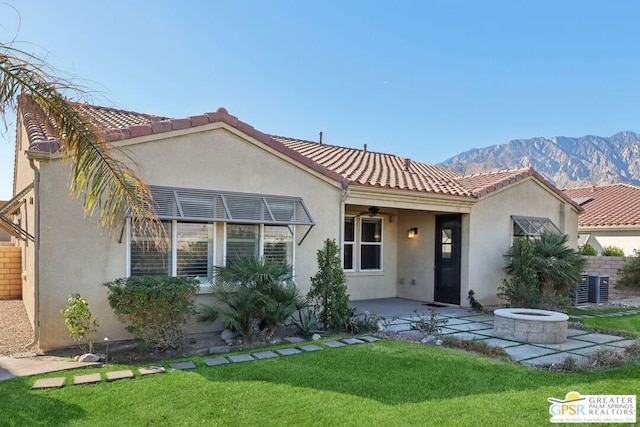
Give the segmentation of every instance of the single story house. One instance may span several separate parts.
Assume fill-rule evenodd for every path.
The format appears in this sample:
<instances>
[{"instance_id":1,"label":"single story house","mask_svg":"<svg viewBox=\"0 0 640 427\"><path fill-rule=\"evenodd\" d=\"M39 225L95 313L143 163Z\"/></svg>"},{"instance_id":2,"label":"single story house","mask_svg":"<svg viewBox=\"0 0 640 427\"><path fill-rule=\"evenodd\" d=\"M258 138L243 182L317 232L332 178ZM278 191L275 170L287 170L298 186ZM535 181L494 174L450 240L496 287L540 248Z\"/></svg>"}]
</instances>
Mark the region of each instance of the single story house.
<instances>
[{"instance_id":1,"label":"single story house","mask_svg":"<svg viewBox=\"0 0 640 427\"><path fill-rule=\"evenodd\" d=\"M139 250L147 236L132 227L123 216L120 233L114 237L99 229L95 221L84 217L80 204L68 196L69 169L58 150L64 143L51 134L46 116L21 97L18 106L13 198L2 213L13 225L6 225L23 251L23 298L40 349L48 349L72 344L60 313L69 294L78 293L88 300L90 309L101 325L97 335L123 339L130 338L107 305L107 290L102 284L120 277L145 274L189 275L200 277L201 291L196 303L208 303L213 266L226 264L238 256L263 256L292 263L296 282L304 296L309 290L311 277L317 272L316 254L328 237L340 243L352 300L396 297L467 307L470 289L482 304L498 303L496 294L504 276L504 255L515 236L537 235L546 228L568 233L571 245L577 246L579 206L531 168L505 170L467 176L396 155L369 151L367 147L353 148L264 134L222 109L180 120L84 104L79 106L134 163L137 173L151 186L158 213L168 230L170 250L163 254ZM202 324L192 321L187 330L192 333L219 330L221 325ZM195 247L200 252L196 262L189 256Z\"/></svg>"},{"instance_id":2,"label":"single story house","mask_svg":"<svg viewBox=\"0 0 640 427\"><path fill-rule=\"evenodd\" d=\"M576 188L564 189L564 193L582 207L584 211L578 219L579 246L589 242L600 254L604 246L614 246L623 249L626 256L632 256L635 250L640 249L640 187L629 184L619 183L618 184L598 185Z\"/></svg>"}]
</instances>

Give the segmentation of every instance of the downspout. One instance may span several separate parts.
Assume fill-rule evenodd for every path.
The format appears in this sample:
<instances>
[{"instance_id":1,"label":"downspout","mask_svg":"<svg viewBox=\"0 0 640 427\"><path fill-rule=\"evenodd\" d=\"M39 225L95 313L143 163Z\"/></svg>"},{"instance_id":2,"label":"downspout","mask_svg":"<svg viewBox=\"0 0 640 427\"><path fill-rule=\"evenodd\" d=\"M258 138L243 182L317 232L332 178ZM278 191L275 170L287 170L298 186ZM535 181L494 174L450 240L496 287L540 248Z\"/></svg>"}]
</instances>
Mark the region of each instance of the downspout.
<instances>
[{"instance_id":1,"label":"downspout","mask_svg":"<svg viewBox=\"0 0 640 427\"><path fill-rule=\"evenodd\" d=\"M339 231L339 238L338 243L341 245L343 241L345 211L344 207L344 203L347 197L348 193L348 188L350 181L346 177L342 182L342 190L340 198L339 207L339 216L340 220Z\"/></svg>"},{"instance_id":2,"label":"downspout","mask_svg":"<svg viewBox=\"0 0 640 427\"><path fill-rule=\"evenodd\" d=\"M29 343L25 345L25 348L31 347L39 342L39 326L40 316L39 289L40 285L39 280L39 268L40 228L40 214L39 193L40 173L38 168L36 167L33 159L29 159L29 165L34 171L34 278L34 325L33 340Z\"/></svg>"}]
</instances>

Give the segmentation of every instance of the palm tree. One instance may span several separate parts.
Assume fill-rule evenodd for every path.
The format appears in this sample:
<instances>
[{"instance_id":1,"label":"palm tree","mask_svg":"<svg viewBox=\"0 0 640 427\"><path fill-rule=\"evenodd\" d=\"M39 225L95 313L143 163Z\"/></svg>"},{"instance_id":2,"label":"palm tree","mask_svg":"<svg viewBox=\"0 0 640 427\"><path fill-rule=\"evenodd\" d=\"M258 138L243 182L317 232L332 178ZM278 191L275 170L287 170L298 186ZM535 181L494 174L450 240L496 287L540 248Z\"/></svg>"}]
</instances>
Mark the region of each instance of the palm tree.
<instances>
[{"instance_id":1,"label":"palm tree","mask_svg":"<svg viewBox=\"0 0 640 427\"><path fill-rule=\"evenodd\" d=\"M151 193L148 187L127 164L113 156L113 150L102 131L94 126L81 110L67 95L74 95L86 98L86 89L56 75L56 71L43 59L9 44L0 43L0 115L6 122L6 115L17 107L17 96L24 96L28 105L40 109L49 119L53 125L52 130L62 143L61 149L65 159L70 160L72 172L69 192L76 198L81 198L85 215L92 216L97 213L102 226L113 231L126 207L131 215L132 221L140 223L150 234L159 238L164 232L153 209Z\"/></svg>"}]
</instances>

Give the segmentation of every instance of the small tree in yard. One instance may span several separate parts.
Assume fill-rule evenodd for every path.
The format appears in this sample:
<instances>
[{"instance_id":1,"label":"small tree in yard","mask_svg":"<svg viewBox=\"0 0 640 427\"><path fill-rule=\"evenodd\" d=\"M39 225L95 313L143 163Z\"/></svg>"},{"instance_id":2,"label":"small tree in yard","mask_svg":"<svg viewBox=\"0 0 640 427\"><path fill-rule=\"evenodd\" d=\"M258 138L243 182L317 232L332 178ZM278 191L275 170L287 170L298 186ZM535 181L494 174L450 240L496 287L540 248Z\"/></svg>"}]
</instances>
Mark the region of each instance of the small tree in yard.
<instances>
[{"instance_id":1,"label":"small tree in yard","mask_svg":"<svg viewBox=\"0 0 640 427\"><path fill-rule=\"evenodd\" d=\"M318 309L320 323L326 329L342 329L346 322L350 316L350 310L348 304L350 296L347 292L346 276L343 270L339 247L334 239L326 239L323 248L317 251L318 272L311 279L311 289L307 296L308 301Z\"/></svg>"},{"instance_id":2,"label":"small tree in yard","mask_svg":"<svg viewBox=\"0 0 640 427\"><path fill-rule=\"evenodd\" d=\"M87 340L88 352L93 352L93 336L97 331L98 325L97 321L92 315L89 309L87 301L78 294L69 295L65 309L60 311L64 317L66 326L70 334L71 338L75 341Z\"/></svg>"}]
</instances>

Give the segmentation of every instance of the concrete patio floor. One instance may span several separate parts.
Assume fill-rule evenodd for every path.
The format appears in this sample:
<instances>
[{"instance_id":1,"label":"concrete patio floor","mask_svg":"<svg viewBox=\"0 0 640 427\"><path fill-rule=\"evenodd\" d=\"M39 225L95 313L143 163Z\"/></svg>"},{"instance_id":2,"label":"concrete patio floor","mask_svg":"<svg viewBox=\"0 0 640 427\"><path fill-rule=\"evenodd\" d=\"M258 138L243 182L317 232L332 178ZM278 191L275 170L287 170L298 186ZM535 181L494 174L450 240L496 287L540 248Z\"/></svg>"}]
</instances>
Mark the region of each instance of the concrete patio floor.
<instances>
[{"instance_id":1,"label":"concrete patio floor","mask_svg":"<svg viewBox=\"0 0 640 427\"><path fill-rule=\"evenodd\" d=\"M549 366L563 362L568 357L572 357L579 363L587 361L589 355L601 349L623 351L625 346L631 345L635 341L620 336L599 334L577 329L568 329L566 342L559 344L530 344L502 339L495 336L493 329L494 318L492 314L479 313L467 308L455 307L435 307L422 302L396 298L350 301L351 305L355 306L357 314L367 312L385 319L379 323L382 330L391 331L410 336L422 337L422 333L413 328L418 317L429 318L431 309L436 310L438 319L446 320L446 324L442 327L442 335L456 337L465 340L481 340L492 346L500 346L509 354L514 361L530 366Z\"/></svg>"}]
</instances>

